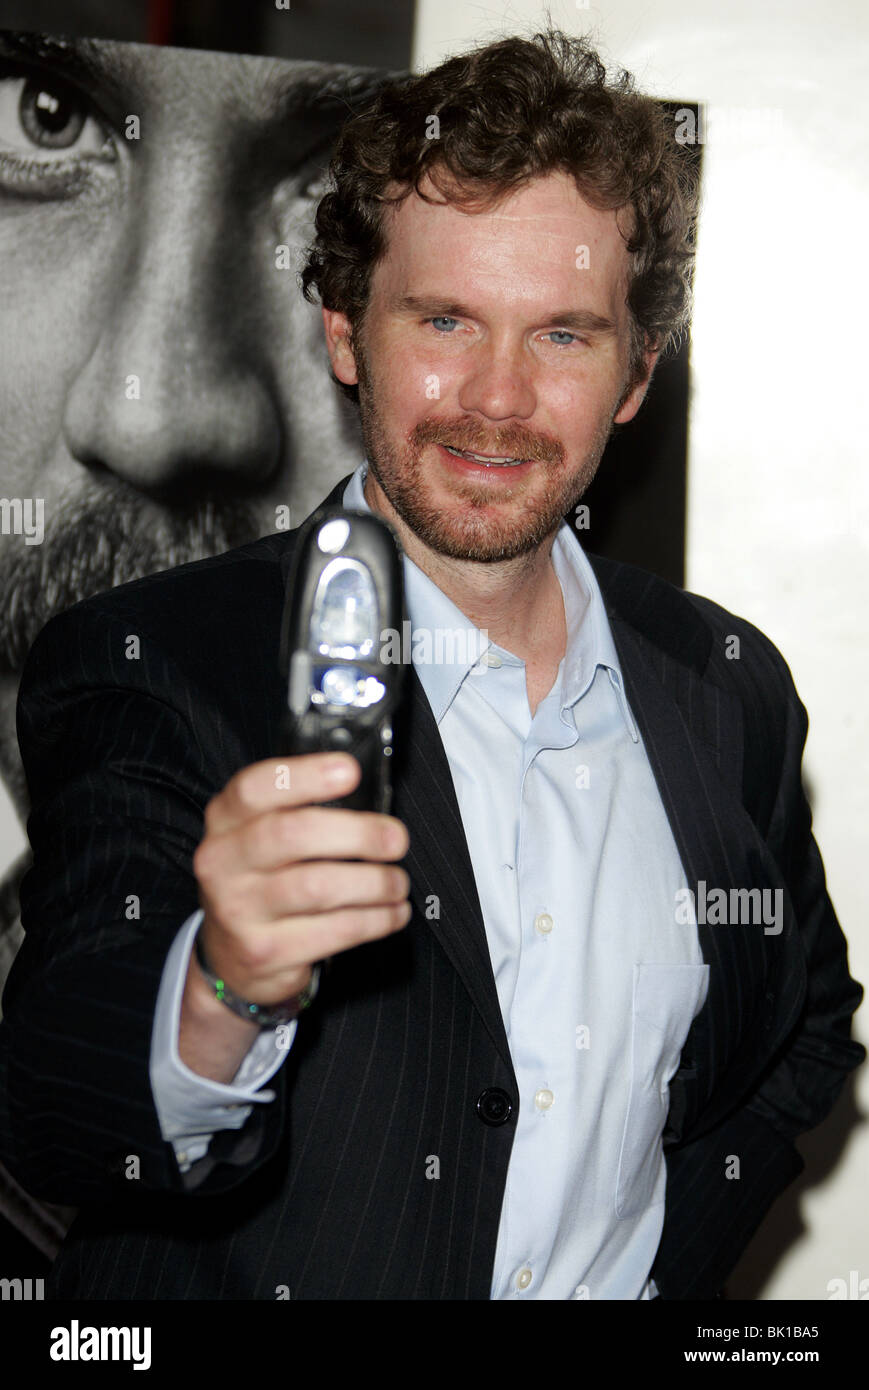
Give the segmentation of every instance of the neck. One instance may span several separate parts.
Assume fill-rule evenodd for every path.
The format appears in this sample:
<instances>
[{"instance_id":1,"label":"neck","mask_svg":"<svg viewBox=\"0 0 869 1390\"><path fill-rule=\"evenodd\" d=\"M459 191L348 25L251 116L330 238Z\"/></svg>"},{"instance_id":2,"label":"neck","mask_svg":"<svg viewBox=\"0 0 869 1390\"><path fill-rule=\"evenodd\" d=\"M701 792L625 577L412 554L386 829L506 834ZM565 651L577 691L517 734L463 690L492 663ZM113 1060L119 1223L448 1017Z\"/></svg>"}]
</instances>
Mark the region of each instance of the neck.
<instances>
[{"instance_id":1,"label":"neck","mask_svg":"<svg viewBox=\"0 0 869 1390\"><path fill-rule=\"evenodd\" d=\"M446 557L425 545L397 514L370 471L365 482L365 497L372 509L392 523L407 555L441 590L475 626L486 631L492 641L529 663L543 654L557 665L566 650L566 627L561 589L551 558L554 533L529 553L501 561L487 563Z\"/></svg>"}]
</instances>

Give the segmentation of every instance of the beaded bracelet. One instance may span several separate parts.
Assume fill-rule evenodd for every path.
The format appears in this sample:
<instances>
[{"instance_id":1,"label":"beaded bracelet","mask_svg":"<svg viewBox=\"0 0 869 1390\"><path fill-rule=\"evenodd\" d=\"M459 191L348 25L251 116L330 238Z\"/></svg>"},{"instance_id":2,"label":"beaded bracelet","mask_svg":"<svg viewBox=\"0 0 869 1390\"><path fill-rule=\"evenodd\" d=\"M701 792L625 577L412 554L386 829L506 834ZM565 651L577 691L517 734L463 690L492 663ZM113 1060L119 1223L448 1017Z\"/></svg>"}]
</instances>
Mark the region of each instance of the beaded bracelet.
<instances>
[{"instance_id":1,"label":"beaded bracelet","mask_svg":"<svg viewBox=\"0 0 869 1390\"><path fill-rule=\"evenodd\" d=\"M233 992L222 979L213 972L205 956L200 933L197 932L195 943L196 958L201 972L215 992L215 997L237 1015L264 1028L278 1026L290 1022L309 1006L316 994L319 982L319 967L315 966L310 983L305 989L281 1003L273 1006L262 1006L249 1002Z\"/></svg>"}]
</instances>

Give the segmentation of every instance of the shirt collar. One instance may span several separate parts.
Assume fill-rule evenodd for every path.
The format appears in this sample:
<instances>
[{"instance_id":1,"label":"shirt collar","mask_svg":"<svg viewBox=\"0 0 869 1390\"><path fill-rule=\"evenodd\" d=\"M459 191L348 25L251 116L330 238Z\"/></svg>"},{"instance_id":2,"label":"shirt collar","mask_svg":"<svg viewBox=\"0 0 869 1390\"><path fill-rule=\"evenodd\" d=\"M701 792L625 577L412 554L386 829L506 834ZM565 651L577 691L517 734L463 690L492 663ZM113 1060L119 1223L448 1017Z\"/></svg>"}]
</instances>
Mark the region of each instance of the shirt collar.
<instances>
[{"instance_id":1,"label":"shirt collar","mask_svg":"<svg viewBox=\"0 0 869 1390\"><path fill-rule=\"evenodd\" d=\"M403 651L409 644L414 665L438 725L468 674L488 670L481 658L490 648L502 661L516 663L519 659L489 640L487 631L478 629L407 555L403 555L405 594L411 632L403 634ZM639 735L627 704L622 674L597 578L575 535L565 521L556 535L552 550L553 566L562 589L567 629L567 649L560 669L562 710L572 707L591 685L598 665L606 669L632 740L638 743ZM364 459L352 476L343 495L343 506L371 512L363 491L368 464Z\"/></svg>"},{"instance_id":2,"label":"shirt collar","mask_svg":"<svg viewBox=\"0 0 869 1390\"><path fill-rule=\"evenodd\" d=\"M598 666L605 669L616 695L626 727L633 741L639 743L639 733L627 702L620 664L597 577L576 536L567 522L563 522L555 538L552 549L553 566L562 588L567 629L567 644L562 670L562 709L570 707L589 689Z\"/></svg>"}]
</instances>

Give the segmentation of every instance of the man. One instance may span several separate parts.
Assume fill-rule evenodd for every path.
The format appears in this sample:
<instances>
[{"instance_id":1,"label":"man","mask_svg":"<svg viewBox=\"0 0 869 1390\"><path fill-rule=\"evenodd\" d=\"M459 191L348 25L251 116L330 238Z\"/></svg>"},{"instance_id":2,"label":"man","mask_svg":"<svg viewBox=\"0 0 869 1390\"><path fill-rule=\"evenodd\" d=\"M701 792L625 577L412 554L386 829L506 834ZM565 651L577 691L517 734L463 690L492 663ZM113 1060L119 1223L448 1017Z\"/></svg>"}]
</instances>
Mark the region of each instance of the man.
<instances>
[{"instance_id":1,"label":"man","mask_svg":"<svg viewBox=\"0 0 869 1390\"><path fill-rule=\"evenodd\" d=\"M315 317L298 297L294 260L310 235L313 192L348 108L370 96L384 74L321 63L304 63L0 32L0 220L4 288L0 310L0 457L5 498L0 549L0 773L23 823L29 808L14 727L15 700L26 651L49 618L80 599L136 577L221 551L299 521L338 478L357 433L326 388L328 368ZM0 1207L48 1254L57 1246L56 1219L30 1205L0 1172ZM20 943L18 885L30 856L23 856L0 887L0 988Z\"/></svg>"},{"instance_id":2,"label":"man","mask_svg":"<svg viewBox=\"0 0 869 1390\"><path fill-rule=\"evenodd\" d=\"M848 1039L858 1001L799 783L805 716L779 653L744 620L628 567L586 558L562 520L592 478L611 428L638 411L660 352L685 320L694 207L654 104L607 75L587 46L557 34L493 44L384 91L343 133L302 283L319 291L334 377L358 397L367 458L329 497L383 514L402 539L410 620L429 634L473 626L476 647L441 664L416 660L397 728L395 817L319 806L352 787L358 772L346 757L293 758L285 787L277 639L294 538L278 536L83 603L48 626L31 651L20 708L35 861L21 894L27 937L8 984L0 1061L5 1079L0 1152L43 1195L83 1206L55 1269L54 1294L94 1298L708 1299L717 1293L773 1199L802 1167L792 1139L822 1120L864 1050ZM309 1009L315 966L331 958Z\"/></svg>"}]
</instances>

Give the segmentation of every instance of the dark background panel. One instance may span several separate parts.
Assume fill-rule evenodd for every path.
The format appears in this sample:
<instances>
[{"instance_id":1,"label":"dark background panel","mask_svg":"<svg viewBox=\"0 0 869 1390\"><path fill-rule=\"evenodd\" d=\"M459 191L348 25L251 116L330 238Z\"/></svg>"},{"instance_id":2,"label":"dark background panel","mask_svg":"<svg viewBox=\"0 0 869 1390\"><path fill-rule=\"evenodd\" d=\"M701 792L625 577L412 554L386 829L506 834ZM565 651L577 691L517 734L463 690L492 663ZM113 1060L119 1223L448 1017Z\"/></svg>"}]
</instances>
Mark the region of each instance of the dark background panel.
<instances>
[{"instance_id":1,"label":"dark background panel","mask_svg":"<svg viewBox=\"0 0 869 1390\"><path fill-rule=\"evenodd\" d=\"M595 479L582 499L589 506L588 528L576 532L585 549L650 570L680 587L684 586L689 377L689 346L686 342L674 356L659 363L641 410L630 424L614 429ZM566 518L573 525L576 516Z\"/></svg>"},{"instance_id":2,"label":"dark background panel","mask_svg":"<svg viewBox=\"0 0 869 1390\"><path fill-rule=\"evenodd\" d=\"M0 28L134 42L148 42L302 60L325 60L372 67L403 68L409 66L415 6L414 0L292 0L288 9L277 9L274 0L4 0L2 0L0 0Z\"/></svg>"},{"instance_id":3,"label":"dark background panel","mask_svg":"<svg viewBox=\"0 0 869 1390\"><path fill-rule=\"evenodd\" d=\"M589 529L577 533L586 549L651 571L682 588L684 584L690 388L690 341L687 337L659 361L643 405L631 423L614 429L595 479L582 500L589 506ZM676 113L691 109L695 116L695 129L699 129L700 104L695 101L664 101L662 105L673 122L673 142L689 173L698 179L702 172L702 143L682 144L676 141Z\"/></svg>"}]
</instances>

